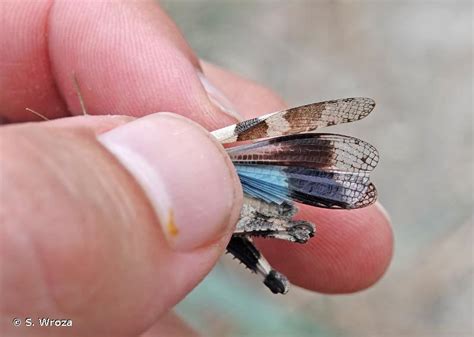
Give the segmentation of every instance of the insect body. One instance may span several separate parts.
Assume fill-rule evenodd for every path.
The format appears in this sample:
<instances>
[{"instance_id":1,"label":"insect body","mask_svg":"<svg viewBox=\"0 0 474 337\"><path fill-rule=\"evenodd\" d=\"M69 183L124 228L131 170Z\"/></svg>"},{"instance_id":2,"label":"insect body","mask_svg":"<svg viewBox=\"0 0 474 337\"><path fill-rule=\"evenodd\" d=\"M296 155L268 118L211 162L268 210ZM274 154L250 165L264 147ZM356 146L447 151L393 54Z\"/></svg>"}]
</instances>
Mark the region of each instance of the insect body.
<instances>
[{"instance_id":1,"label":"insect body","mask_svg":"<svg viewBox=\"0 0 474 337\"><path fill-rule=\"evenodd\" d=\"M312 132L319 128L359 120L367 116L374 108L375 102L368 98L349 98L311 104L269 114L220 129L212 133L222 144L246 141L244 145L230 146L227 151L235 166L243 187L244 195L244 203L236 229L226 249L252 271L262 275L266 286L274 293L286 293L290 287L286 277L272 268L252 242L252 237L259 237L281 239L304 244L315 234L315 227L311 222L291 220L297 209L294 202L325 208L342 209L355 209L367 206L375 202L377 195L375 187L370 181L369 174L376 166L379 158L377 151L373 146L361 140L343 135Z\"/></svg>"}]
</instances>

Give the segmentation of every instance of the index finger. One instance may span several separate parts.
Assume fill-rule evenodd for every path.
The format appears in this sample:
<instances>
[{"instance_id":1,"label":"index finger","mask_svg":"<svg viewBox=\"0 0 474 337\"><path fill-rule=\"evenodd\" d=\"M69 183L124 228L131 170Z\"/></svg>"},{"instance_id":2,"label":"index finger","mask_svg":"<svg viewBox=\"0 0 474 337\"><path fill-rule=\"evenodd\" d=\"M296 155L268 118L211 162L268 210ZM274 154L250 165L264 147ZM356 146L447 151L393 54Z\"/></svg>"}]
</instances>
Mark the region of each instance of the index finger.
<instances>
[{"instance_id":1,"label":"index finger","mask_svg":"<svg viewBox=\"0 0 474 337\"><path fill-rule=\"evenodd\" d=\"M12 123L39 119L24 108L30 108L41 113L50 119L81 114L81 107L73 82L73 75L77 77L88 114L109 114L141 116L160 111L168 111L178 113L192 119L209 129L213 129L235 123L239 118L227 101L217 93L215 87L203 76L198 61L175 25L154 1L143 1L85 2L40 0L32 2L0 2L0 39L2 46L0 50L0 116Z\"/></svg>"}]
</instances>

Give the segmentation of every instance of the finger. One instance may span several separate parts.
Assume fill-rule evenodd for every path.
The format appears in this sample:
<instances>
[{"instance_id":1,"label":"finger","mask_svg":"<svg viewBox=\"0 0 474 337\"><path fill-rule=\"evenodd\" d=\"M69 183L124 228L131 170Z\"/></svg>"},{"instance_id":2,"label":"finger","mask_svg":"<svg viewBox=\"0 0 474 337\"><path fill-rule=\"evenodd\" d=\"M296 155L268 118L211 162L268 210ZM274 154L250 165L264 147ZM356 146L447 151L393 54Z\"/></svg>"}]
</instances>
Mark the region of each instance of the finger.
<instances>
[{"instance_id":1,"label":"finger","mask_svg":"<svg viewBox=\"0 0 474 337\"><path fill-rule=\"evenodd\" d=\"M188 120L173 114L155 114L122 125L97 137L96 130L82 126L76 128L52 126L49 122L4 127L0 129L0 144L2 156L9 159L0 165L1 194L0 213L0 290L2 294L0 335L10 335L40 332L30 327L16 328L11 324L12 317L52 317L73 319L73 335L138 335L193 288L208 272L222 253L241 207L241 192L238 180L223 149L203 128ZM48 333L65 333L53 327ZM100 128L104 127L103 117L99 117Z\"/></svg>"},{"instance_id":2,"label":"finger","mask_svg":"<svg viewBox=\"0 0 474 337\"><path fill-rule=\"evenodd\" d=\"M389 220L379 206L373 206L359 210L349 211L326 210L301 205L298 217L314 222L317 228L317 236L304 245L299 245L273 240L257 240L265 256L269 259L273 266L287 275L292 283L310 289L327 293L341 293L357 291L373 284L383 275L391 260L393 248L393 236ZM205 73L247 118L254 117L261 114L280 110L285 108L283 101L269 90L206 62L202 62L202 66Z\"/></svg>"},{"instance_id":3,"label":"finger","mask_svg":"<svg viewBox=\"0 0 474 337\"><path fill-rule=\"evenodd\" d=\"M253 118L271 112L278 111L286 107L285 102L273 91L254 82L241 77L227 70L207 62L201 60L201 67L207 78L209 78L223 95L229 99L234 107L242 114L245 119Z\"/></svg>"},{"instance_id":4,"label":"finger","mask_svg":"<svg viewBox=\"0 0 474 337\"><path fill-rule=\"evenodd\" d=\"M135 120L135 118L129 116L121 115L93 116L88 115L82 116L76 116L52 120L42 125L48 127L66 129L70 128L71 129L76 130L80 128L87 129L91 131L97 135L104 133L117 127Z\"/></svg>"},{"instance_id":5,"label":"finger","mask_svg":"<svg viewBox=\"0 0 474 337\"><path fill-rule=\"evenodd\" d=\"M89 114L121 114L141 116L158 111L172 111L188 117L211 129L236 122L239 117L226 100L202 74L198 61L175 25L154 1L75 2L42 0L35 2L0 2L0 13L9 13L0 19L0 40L5 42L0 50L0 84L0 115L12 122L35 120L39 118L23 109L27 107L40 112L49 118L81 114L81 108L73 78L75 74L80 88L80 92Z\"/></svg>"}]
</instances>

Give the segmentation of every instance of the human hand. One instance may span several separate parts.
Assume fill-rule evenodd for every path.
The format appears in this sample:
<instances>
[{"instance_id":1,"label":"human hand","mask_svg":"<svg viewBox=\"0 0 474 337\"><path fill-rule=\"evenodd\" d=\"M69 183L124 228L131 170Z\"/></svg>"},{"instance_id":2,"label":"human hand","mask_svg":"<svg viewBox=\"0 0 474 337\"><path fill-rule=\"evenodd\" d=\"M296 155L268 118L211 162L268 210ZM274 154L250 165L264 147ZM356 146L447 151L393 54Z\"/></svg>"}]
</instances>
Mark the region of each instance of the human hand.
<instances>
[{"instance_id":1,"label":"human hand","mask_svg":"<svg viewBox=\"0 0 474 337\"><path fill-rule=\"evenodd\" d=\"M189 331L167 312L207 274L224 250L238 216L241 203L241 189L231 164L221 147L198 125L184 118L169 114L155 114L136 120L155 111L172 111L191 119L210 130L264 113L280 110L285 104L271 91L197 59L171 20L152 2L127 2L101 3L36 1L38 2L0 2L0 114L9 125L0 127L1 166L0 253L1 332L5 335L126 335L165 333L165 328L175 328L186 336ZM379 279L388 265L392 252L392 233L386 216L377 206L353 211L331 211L302 206L300 216L316 222L319 234L306 245L294 245L283 242L258 242L265 256L295 284L316 291L331 293L352 292L369 286ZM72 318L75 328L14 328L11 322L14 317ZM81 110L72 79L75 73L88 111L93 116L80 116ZM39 119L26 111L25 106L40 112L53 121L38 123L23 123ZM113 117L106 114L131 116Z\"/></svg>"}]
</instances>

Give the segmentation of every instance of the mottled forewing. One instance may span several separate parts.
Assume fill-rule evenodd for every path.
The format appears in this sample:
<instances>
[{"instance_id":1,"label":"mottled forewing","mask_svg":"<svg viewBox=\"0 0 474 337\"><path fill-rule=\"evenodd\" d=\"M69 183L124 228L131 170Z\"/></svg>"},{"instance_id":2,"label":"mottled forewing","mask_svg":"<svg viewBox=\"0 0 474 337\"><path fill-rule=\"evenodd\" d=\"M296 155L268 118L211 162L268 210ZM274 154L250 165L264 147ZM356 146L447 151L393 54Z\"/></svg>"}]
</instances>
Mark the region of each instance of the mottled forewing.
<instances>
[{"instance_id":1,"label":"mottled forewing","mask_svg":"<svg viewBox=\"0 0 474 337\"><path fill-rule=\"evenodd\" d=\"M230 143L238 141L243 141L287 135L313 131L319 128L359 120L365 117L373 110L375 103L371 98L347 98L310 104L273 113L256 118L244 121L213 132L213 134L221 143Z\"/></svg>"}]
</instances>

